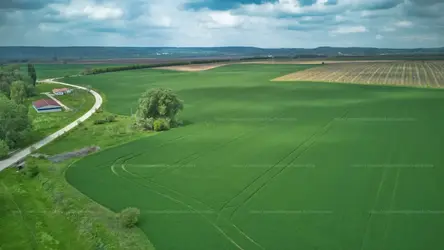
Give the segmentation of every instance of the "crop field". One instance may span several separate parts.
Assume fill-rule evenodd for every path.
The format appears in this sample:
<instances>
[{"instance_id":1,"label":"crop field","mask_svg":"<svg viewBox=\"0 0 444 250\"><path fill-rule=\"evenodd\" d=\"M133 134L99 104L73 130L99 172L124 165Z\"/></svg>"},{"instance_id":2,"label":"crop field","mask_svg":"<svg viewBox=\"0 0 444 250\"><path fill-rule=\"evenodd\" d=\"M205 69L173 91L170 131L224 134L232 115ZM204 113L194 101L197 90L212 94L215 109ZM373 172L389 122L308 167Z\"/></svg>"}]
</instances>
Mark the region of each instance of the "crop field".
<instances>
[{"instance_id":1,"label":"crop field","mask_svg":"<svg viewBox=\"0 0 444 250\"><path fill-rule=\"evenodd\" d=\"M81 64L35 64L38 79L41 80L55 77L59 77L75 75L79 74L87 68L99 68L106 67L119 66L122 64L99 64L95 65ZM23 72L27 72L27 65L21 65L21 69Z\"/></svg>"},{"instance_id":2,"label":"crop field","mask_svg":"<svg viewBox=\"0 0 444 250\"><path fill-rule=\"evenodd\" d=\"M163 70L139 70L67 79L70 83L90 85L106 94L105 110L127 116L136 110L137 99L143 90L154 87L167 87L172 89L185 101L185 109L181 116L185 126L99 152L75 163L65 172L68 182L91 198L114 211L129 207L137 207L142 211L139 226L158 250L217 250L222 249L255 250L341 250L393 250L444 249L444 200L442 196L444 173L442 150L444 146L444 109L444 91L433 89L310 82L284 83L270 82L271 79L311 67L307 65L242 65L225 66L202 72L178 72Z\"/></svg>"},{"instance_id":3,"label":"crop field","mask_svg":"<svg viewBox=\"0 0 444 250\"><path fill-rule=\"evenodd\" d=\"M322 67L318 67L301 72L297 72L277 78L276 81L314 81L337 82L387 85L406 86L425 87L440 88L444 87L444 61L399 61L395 62L378 62L366 63L360 62L350 63L330 64Z\"/></svg>"}]
</instances>

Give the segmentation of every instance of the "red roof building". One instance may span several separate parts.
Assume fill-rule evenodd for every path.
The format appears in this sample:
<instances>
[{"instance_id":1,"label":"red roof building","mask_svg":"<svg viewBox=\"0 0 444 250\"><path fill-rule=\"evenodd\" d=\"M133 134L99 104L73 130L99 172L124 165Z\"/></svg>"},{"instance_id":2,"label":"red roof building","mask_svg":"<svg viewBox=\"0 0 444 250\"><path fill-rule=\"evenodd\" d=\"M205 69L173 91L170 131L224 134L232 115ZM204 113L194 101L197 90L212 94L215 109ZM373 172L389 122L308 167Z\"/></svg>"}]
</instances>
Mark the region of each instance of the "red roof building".
<instances>
[{"instance_id":1,"label":"red roof building","mask_svg":"<svg viewBox=\"0 0 444 250\"><path fill-rule=\"evenodd\" d=\"M36 111L40 113L45 112L55 112L62 111L62 107L55 101L51 99L42 99L34 102L33 101L33 106Z\"/></svg>"}]
</instances>

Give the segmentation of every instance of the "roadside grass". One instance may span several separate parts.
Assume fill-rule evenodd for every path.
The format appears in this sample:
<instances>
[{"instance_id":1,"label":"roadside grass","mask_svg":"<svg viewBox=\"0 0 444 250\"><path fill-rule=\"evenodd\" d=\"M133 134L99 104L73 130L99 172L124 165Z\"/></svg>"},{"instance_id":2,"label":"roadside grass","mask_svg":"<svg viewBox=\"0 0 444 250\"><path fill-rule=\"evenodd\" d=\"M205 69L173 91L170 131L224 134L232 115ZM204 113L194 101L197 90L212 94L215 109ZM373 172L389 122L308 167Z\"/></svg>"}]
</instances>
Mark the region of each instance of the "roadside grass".
<instances>
[{"instance_id":1,"label":"roadside grass","mask_svg":"<svg viewBox=\"0 0 444 250\"><path fill-rule=\"evenodd\" d=\"M4 205L0 207L0 235L6 236L0 243L0 249L143 249L150 250L155 249L139 228L123 229L116 219L116 214L96 203L67 183L64 174L69 165L78 159L73 159L57 164L51 163L47 160L28 158L27 165L37 164L41 172L36 178L30 179L21 173L17 173L11 167L0 174L0 200ZM93 121L111 115L105 111L96 114L73 130L55 141L39 150L40 153L53 154L63 153L92 145L99 146L103 149L128 142L135 139L156 134L131 129L132 121L130 117L118 116L115 122L101 125L93 125Z\"/></svg>"}]
</instances>

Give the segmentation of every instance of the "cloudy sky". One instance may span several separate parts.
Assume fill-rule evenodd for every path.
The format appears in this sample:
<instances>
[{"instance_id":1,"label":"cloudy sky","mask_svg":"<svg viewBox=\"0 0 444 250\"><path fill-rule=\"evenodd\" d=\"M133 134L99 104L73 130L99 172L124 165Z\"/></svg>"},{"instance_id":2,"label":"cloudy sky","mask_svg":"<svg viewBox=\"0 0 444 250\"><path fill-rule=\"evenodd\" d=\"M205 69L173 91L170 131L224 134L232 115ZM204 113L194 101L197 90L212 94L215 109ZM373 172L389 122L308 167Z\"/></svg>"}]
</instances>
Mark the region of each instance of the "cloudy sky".
<instances>
[{"instance_id":1,"label":"cloudy sky","mask_svg":"<svg viewBox=\"0 0 444 250\"><path fill-rule=\"evenodd\" d=\"M351 46L397 48L444 47L444 0L0 0L0 45L75 46L215 46L253 46L270 48L283 47L294 47L313 48L319 46Z\"/></svg>"}]
</instances>

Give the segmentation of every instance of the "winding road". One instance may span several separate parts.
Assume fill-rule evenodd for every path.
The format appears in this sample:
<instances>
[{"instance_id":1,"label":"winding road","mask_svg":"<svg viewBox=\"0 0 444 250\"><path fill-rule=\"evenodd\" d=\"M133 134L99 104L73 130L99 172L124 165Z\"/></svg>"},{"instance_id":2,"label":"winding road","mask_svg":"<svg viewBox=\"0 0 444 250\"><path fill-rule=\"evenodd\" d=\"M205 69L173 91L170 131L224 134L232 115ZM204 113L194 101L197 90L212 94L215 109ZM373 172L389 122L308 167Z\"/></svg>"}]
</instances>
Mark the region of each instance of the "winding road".
<instances>
[{"instance_id":1,"label":"winding road","mask_svg":"<svg viewBox=\"0 0 444 250\"><path fill-rule=\"evenodd\" d=\"M0 171L1 171L14 164L22 160L30 154L31 154L31 149L38 149L48 144L65 133L69 131L77 126L82 122L86 120L94 114L98 108L102 105L103 101L102 97L96 92L90 89L89 91L95 98L95 103L91 109L79 118L72 122L68 125L54 133L35 143L30 146L15 153L8 158L0 161ZM79 89L88 90L87 88L57 81L56 80L60 78L57 78L42 80L39 82L50 83L54 83L68 86Z\"/></svg>"}]
</instances>

